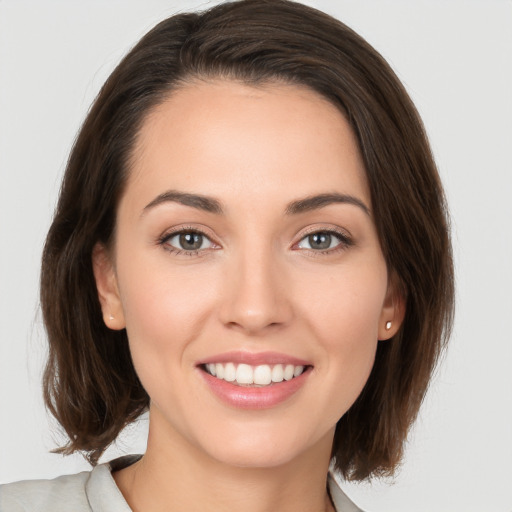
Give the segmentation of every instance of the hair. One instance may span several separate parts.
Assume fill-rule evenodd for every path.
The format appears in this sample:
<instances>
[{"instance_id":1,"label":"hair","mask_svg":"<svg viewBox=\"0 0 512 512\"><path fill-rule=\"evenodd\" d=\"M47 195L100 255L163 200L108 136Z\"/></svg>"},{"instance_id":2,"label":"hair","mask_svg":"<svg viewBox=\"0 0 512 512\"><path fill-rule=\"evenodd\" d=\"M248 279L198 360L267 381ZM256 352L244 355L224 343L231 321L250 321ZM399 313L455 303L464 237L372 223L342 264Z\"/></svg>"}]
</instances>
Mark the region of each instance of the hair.
<instances>
[{"instance_id":1,"label":"hair","mask_svg":"<svg viewBox=\"0 0 512 512\"><path fill-rule=\"evenodd\" d=\"M122 60L101 89L82 126L69 157L53 222L49 231L43 253L41 279L41 303L50 352L44 374L44 402L63 428L70 440L56 452L69 453L80 450L93 465L122 429L149 408L149 397L139 381L131 359L126 331L112 331L104 325L92 268L92 250L96 243L112 244L118 204L130 171L130 162L138 132L149 113L179 87L196 80L228 79L252 85L280 82L305 86L331 101L348 120L357 139L366 170L377 233L389 271L399 283L407 307L400 331L389 341L379 341L373 370L359 398L337 423L332 454L336 469L347 479L357 480L392 474L400 463L407 434L418 412L434 370L448 338L453 320L454 284L448 215L442 188L422 122L408 94L386 61L363 39L343 23L315 9L288 0L248 0L225 3L199 13L181 13L156 24Z\"/></svg>"}]
</instances>

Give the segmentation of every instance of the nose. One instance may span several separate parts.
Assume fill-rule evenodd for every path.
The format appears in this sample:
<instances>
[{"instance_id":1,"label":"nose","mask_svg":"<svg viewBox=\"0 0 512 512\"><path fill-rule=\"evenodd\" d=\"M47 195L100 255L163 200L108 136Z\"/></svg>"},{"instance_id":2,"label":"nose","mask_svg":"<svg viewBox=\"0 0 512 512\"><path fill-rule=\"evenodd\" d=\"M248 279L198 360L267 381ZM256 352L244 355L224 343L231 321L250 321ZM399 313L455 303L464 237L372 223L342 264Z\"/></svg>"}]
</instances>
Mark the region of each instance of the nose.
<instances>
[{"instance_id":1,"label":"nose","mask_svg":"<svg viewBox=\"0 0 512 512\"><path fill-rule=\"evenodd\" d=\"M225 293L220 309L220 318L224 325L232 329L238 330L249 335L258 335L268 331L278 329L288 324L293 316L293 311L290 294L290 288L287 284L287 273L269 251L266 255L261 253L255 255L241 254L230 263L224 283Z\"/></svg>"}]
</instances>

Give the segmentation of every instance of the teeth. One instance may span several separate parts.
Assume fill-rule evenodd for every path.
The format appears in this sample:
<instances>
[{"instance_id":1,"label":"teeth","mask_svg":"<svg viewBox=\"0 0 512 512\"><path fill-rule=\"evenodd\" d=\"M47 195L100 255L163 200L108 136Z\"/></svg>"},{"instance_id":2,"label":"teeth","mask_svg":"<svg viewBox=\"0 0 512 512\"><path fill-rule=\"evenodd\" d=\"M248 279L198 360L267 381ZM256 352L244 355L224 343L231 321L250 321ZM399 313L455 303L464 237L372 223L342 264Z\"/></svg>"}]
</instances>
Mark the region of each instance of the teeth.
<instances>
[{"instance_id":1,"label":"teeth","mask_svg":"<svg viewBox=\"0 0 512 512\"><path fill-rule=\"evenodd\" d=\"M218 363L215 365L216 377L220 379L224 379L224 366L221 364Z\"/></svg>"},{"instance_id":2,"label":"teeth","mask_svg":"<svg viewBox=\"0 0 512 512\"><path fill-rule=\"evenodd\" d=\"M302 366L296 366L294 369L293 376L296 377L300 376L303 372L304 371L304 367Z\"/></svg>"},{"instance_id":3,"label":"teeth","mask_svg":"<svg viewBox=\"0 0 512 512\"><path fill-rule=\"evenodd\" d=\"M270 365L259 365L254 370L254 383L258 385L269 385L272 381L271 374L272 376Z\"/></svg>"},{"instance_id":4,"label":"teeth","mask_svg":"<svg viewBox=\"0 0 512 512\"><path fill-rule=\"evenodd\" d=\"M236 370L237 372L235 365L232 363L227 363L224 370L224 379L229 382L232 382L236 380Z\"/></svg>"},{"instance_id":5,"label":"teeth","mask_svg":"<svg viewBox=\"0 0 512 512\"><path fill-rule=\"evenodd\" d=\"M246 385L266 386L272 384L290 380L301 375L304 371L305 367L300 365L296 366L289 364L263 365L253 366L246 364L240 364L236 365L231 362L226 363L210 363L205 365L206 371L211 375L223 380L240 385Z\"/></svg>"},{"instance_id":6,"label":"teeth","mask_svg":"<svg viewBox=\"0 0 512 512\"><path fill-rule=\"evenodd\" d=\"M284 370L284 380L290 380L293 378L294 374L295 367L292 365L286 365L285 369Z\"/></svg>"},{"instance_id":7,"label":"teeth","mask_svg":"<svg viewBox=\"0 0 512 512\"><path fill-rule=\"evenodd\" d=\"M284 379L284 370L283 365L279 364L274 366L272 370L271 377L272 382L277 383L282 382Z\"/></svg>"},{"instance_id":8,"label":"teeth","mask_svg":"<svg viewBox=\"0 0 512 512\"><path fill-rule=\"evenodd\" d=\"M251 366L244 364L239 364L236 371L236 382L240 384L253 384L254 381L253 376L253 370Z\"/></svg>"}]
</instances>

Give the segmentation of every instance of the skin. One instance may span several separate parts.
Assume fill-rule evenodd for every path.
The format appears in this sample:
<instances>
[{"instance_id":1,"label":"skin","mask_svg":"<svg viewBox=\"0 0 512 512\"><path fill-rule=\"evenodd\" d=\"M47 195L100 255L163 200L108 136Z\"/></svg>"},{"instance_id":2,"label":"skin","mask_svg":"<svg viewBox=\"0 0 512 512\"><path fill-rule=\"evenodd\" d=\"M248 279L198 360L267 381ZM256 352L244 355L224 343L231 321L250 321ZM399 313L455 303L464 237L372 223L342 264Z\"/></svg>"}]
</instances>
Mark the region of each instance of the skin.
<instances>
[{"instance_id":1,"label":"skin","mask_svg":"<svg viewBox=\"0 0 512 512\"><path fill-rule=\"evenodd\" d=\"M229 81L193 82L176 91L148 116L140 132L133 155L131 173L118 209L115 245L110 252L98 244L92 259L105 322L111 329L127 329L135 369L151 399L148 451L140 462L113 475L133 511L188 510L300 511L331 510L325 486L335 426L360 393L370 373L379 339L384 340L396 333L403 315L402 302L393 290L376 233L363 163L352 130L339 110L317 94L303 87L279 84L252 87ZM270 350L309 361L312 368L298 391L279 405L259 410L243 410L220 401L205 383L197 362L234 349L256 353ZM148 207L158 196L170 190L208 196L220 202L224 213L209 212L171 200ZM341 201L293 214L287 213L289 203L319 194L349 194L367 208ZM192 228L205 234L200 251L179 251L179 237L163 240L168 233ZM335 230L329 250L312 249L308 234Z\"/></svg>"}]
</instances>

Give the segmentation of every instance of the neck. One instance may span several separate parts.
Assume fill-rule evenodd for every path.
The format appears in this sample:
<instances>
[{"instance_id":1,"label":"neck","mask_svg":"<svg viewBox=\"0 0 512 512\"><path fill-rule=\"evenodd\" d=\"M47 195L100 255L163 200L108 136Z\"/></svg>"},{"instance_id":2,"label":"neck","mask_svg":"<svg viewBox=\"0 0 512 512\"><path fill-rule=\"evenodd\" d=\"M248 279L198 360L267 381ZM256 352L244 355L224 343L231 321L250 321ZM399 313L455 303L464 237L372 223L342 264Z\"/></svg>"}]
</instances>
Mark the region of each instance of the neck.
<instances>
[{"instance_id":1,"label":"neck","mask_svg":"<svg viewBox=\"0 0 512 512\"><path fill-rule=\"evenodd\" d=\"M153 427L151 422L146 454L139 462L114 474L116 482L133 512L157 512L173 510L186 510L190 512L240 510L247 512L289 512L334 511L325 488L332 443L332 433L292 460L272 467L238 467L214 459L177 436L166 434L165 439L161 430Z\"/></svg>"}]
</instances>

